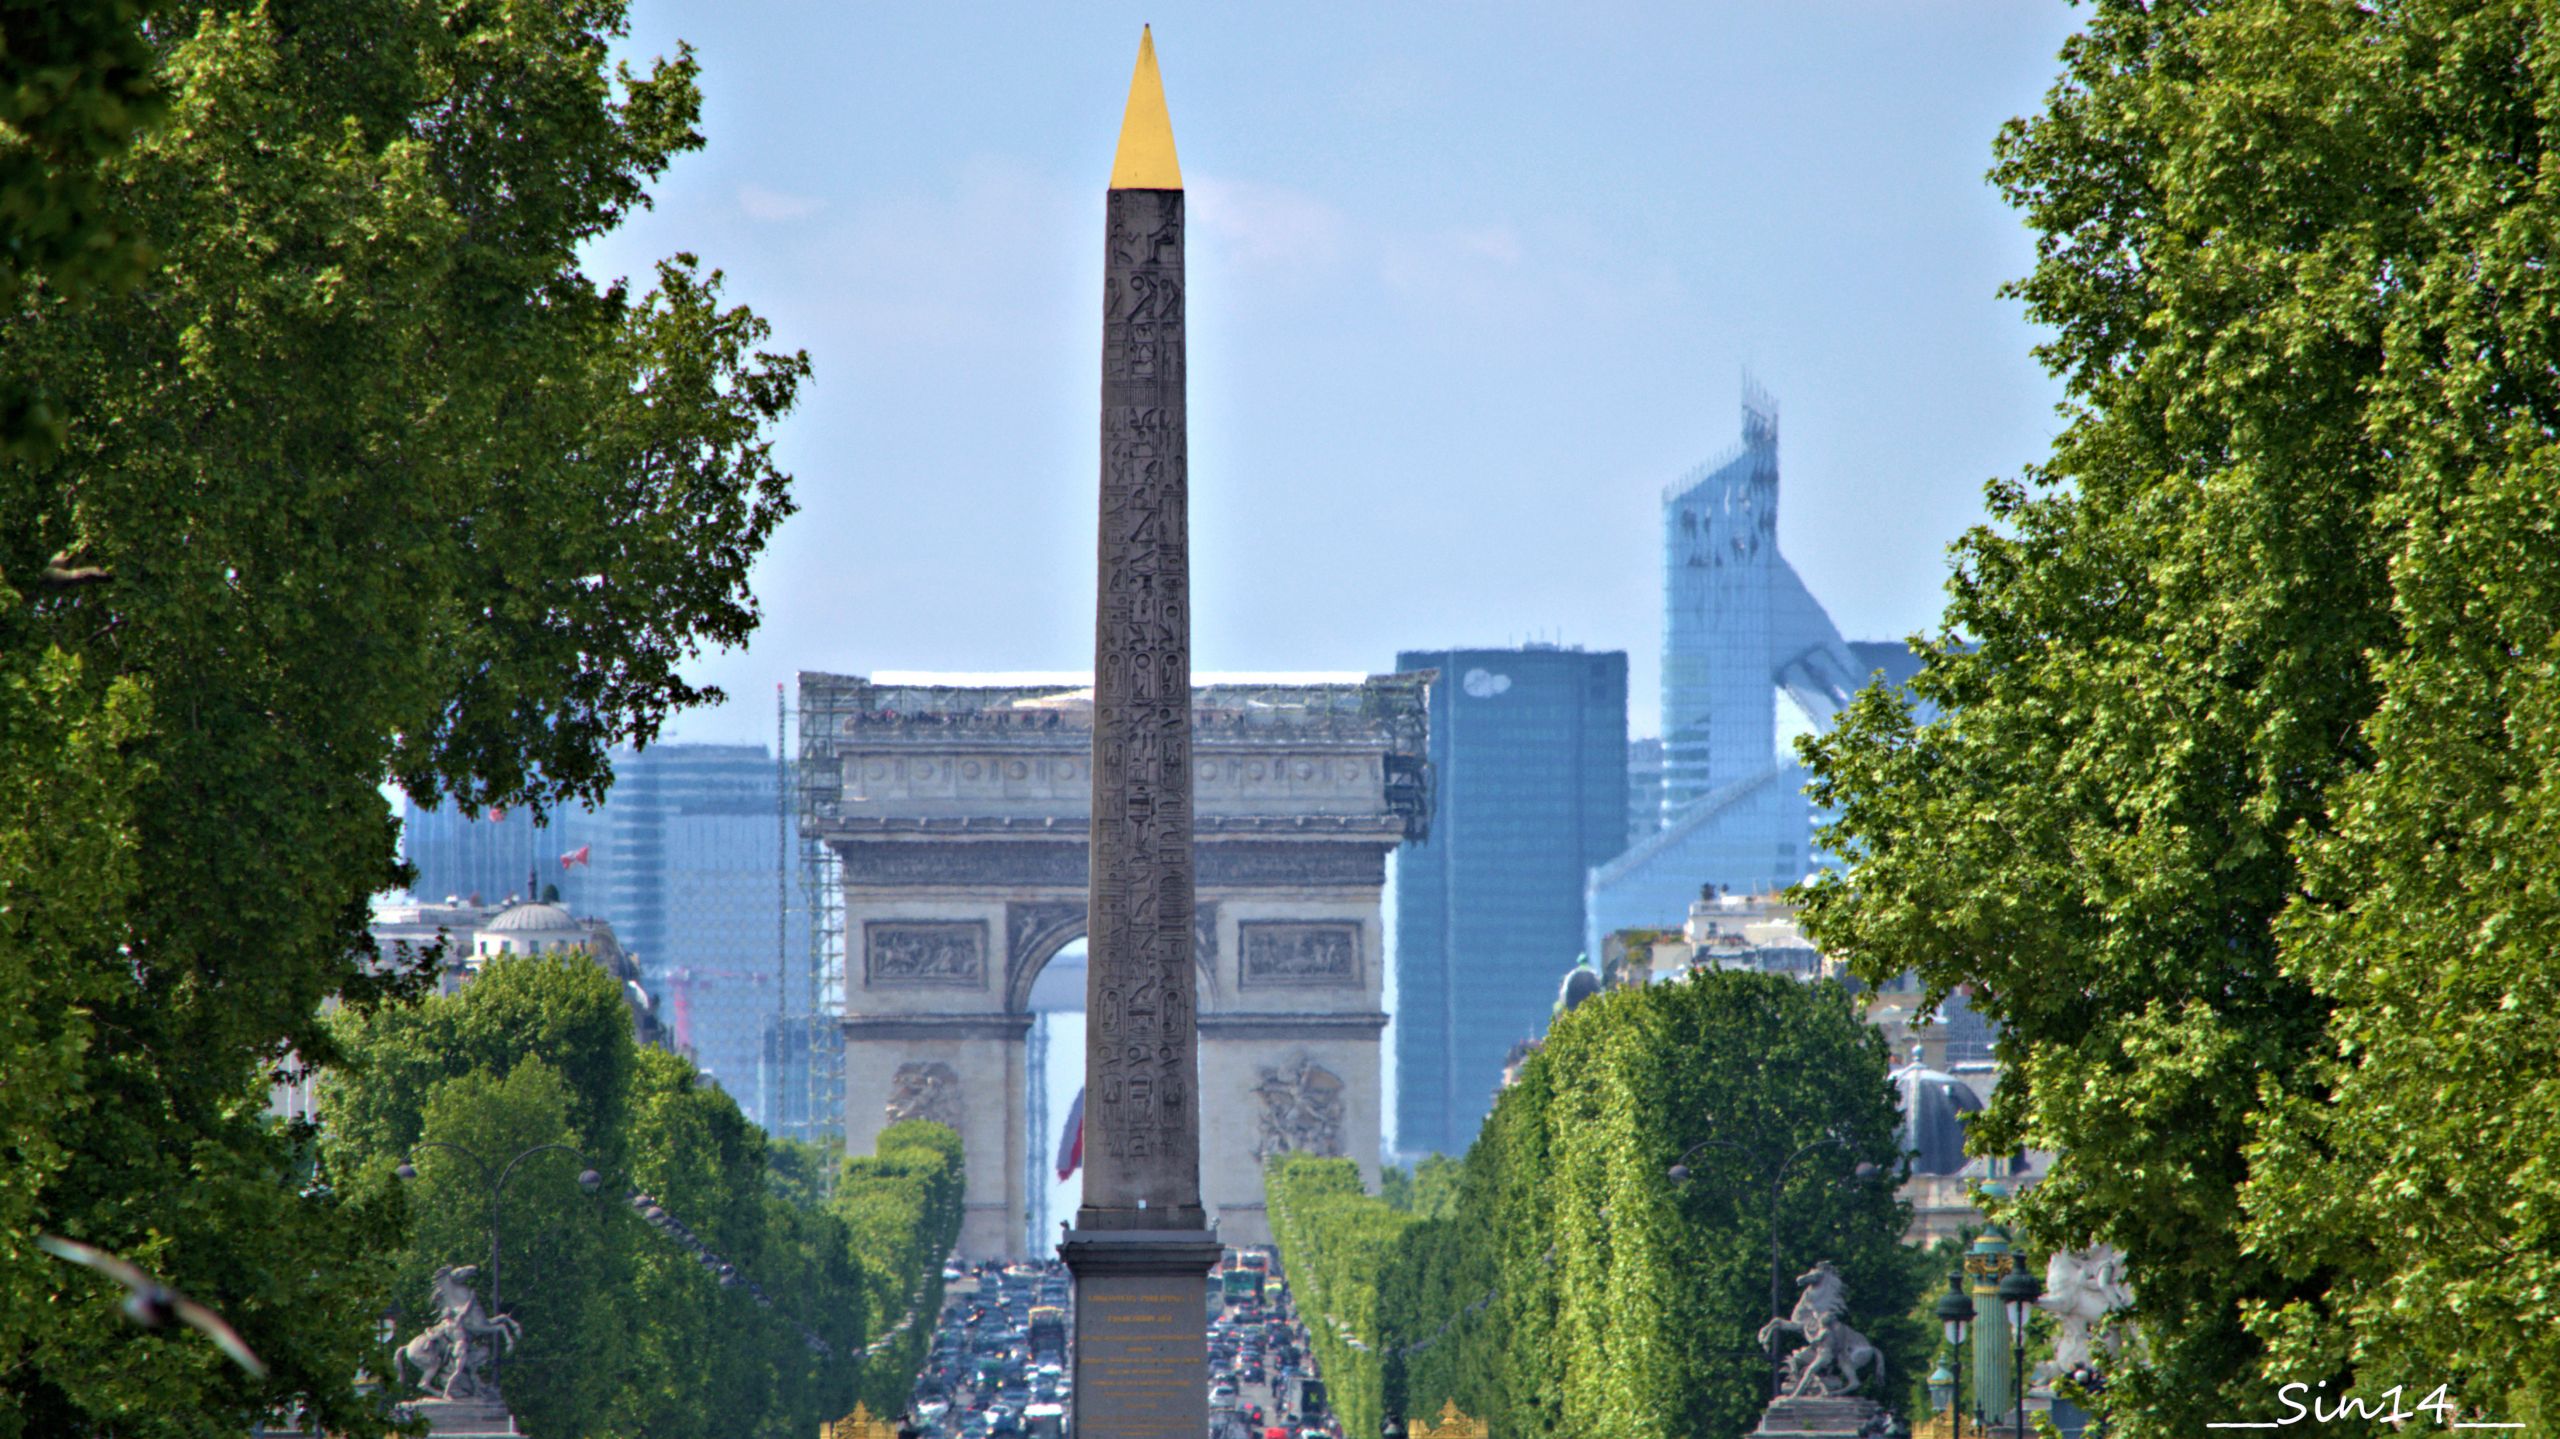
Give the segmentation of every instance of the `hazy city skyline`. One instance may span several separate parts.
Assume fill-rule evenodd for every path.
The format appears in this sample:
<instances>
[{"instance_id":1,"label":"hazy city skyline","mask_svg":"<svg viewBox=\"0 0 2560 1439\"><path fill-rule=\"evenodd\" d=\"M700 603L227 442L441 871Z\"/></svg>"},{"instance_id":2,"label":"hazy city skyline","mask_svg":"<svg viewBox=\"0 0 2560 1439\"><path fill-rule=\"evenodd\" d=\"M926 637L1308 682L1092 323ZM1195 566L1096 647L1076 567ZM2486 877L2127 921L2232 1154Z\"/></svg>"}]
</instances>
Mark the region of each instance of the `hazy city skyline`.
<instances>
[{"instance_id":1,"label":"hazy city skyline","mask_svg":"<svg viewBox=\"0 0 2560 1439\"><path fill-rule=\"evenodd\" d=\"M2030 238L1983 178L1999 123L2036 107L2076 12L2048 3L1360 10L998 6L942 11L641 2L625 53L640 59L691 41L703 63L709 145L662 178L657 205L597 247L597 270L631 275L676 249L699 251L817 372L776 443L802 503L756 574L766 622L750 648L697 663L733 703L679 720L671 739L770 742L772 687L797 671L1074 669L1090 650L1097 236L1111 139L1139 22L1153 21L1193 210L1193 443L1198 665L1205 669L1385 669L1397 649L1547 640L1630 653L1634 731L1652 734L1659 704L1659 497L1667 484L1736 443L1738 381L1747 366L1785 407L1783 545L1850 637L1898 637L1935 620L1948 541L1979 516L1981 483L2041 456L2058 393L2028 354L2038 335L1995 289L2030 265Z\"/></svg>"}]
</instances>

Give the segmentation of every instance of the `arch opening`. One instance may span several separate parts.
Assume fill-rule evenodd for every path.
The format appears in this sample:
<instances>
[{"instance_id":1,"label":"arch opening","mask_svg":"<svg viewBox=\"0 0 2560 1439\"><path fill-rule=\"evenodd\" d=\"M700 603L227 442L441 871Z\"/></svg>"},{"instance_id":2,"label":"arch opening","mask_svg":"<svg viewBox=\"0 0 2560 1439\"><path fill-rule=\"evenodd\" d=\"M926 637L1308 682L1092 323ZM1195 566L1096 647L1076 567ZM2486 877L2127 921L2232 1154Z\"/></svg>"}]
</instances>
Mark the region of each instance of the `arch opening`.
<instances>
[{"instance_id":1,"label":"arch opening","mask_svg":"<svg viewBox=\"0 0 2560 1439\"><path fill-rule=\"evenodd\" d=\"M1059 1222L1071 1216L1081 1203L1082 1169L1061 1180L1056 1167L1072 1138L1065 1132L1083 1083L1086 1030L1087 942L1080 930L1036 962L1024 992L1024 1005L1033 1019L1026 1040L1023 1079L1026 1131L1024 1187L1025 1211L1024 1253L1038 1261L1053 1255Z\"/></svg>"},{"instance_id":2,"label":"arch opening","mask_svg":"<svg viewBox=\"0 0 2560 1439\"><path fill-rule=\"evenodd\" d=\"M1053 1256L1060 1222L1070 1218L1081 1203L1083 1169L1061 1180L1056 1169L1071 1140L1067 1126L1084 1083L1088 979L1088 940L1080 919L1062 923L1029 954L1014 982L1011 1009L1032 1019L1025 1037L1020 1104L1024 1120L1022 1191L1024 1199L1023 1253L1038 1261ZM1215 971L1205 946L1199 955L1202 1010L1211 1009Z\"/></svg>"}]
</instances>

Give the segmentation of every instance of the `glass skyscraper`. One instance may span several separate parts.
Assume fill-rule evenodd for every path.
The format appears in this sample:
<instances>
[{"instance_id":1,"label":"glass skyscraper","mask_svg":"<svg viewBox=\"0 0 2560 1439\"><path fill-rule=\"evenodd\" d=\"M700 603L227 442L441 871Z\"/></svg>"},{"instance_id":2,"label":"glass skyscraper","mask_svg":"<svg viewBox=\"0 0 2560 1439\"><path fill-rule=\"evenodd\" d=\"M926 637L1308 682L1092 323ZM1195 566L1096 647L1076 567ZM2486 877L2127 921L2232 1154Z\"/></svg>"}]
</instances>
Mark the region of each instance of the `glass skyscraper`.
<instances>
[{"instance_id":1,"label":"glass skyscraper","mask_svg":"<svg viewBox=\"0 0 2560 1439\"><path fill-rule=\"evenodd\" d=\"M1397 1148L1405 1153L1463 1153L1490 1109L1506 1057L1517 1042L1542 1035L1562 977L1582 947L1585 873L1623 848L1627 833L1627 667L1625 654L1531 645L1527 648L1399 652L1396 669L1440 671L1428 698L1435 813L1428 838L1397 850L1395 917Z\"/></svg>"},{"instance_id":2,"label":"glass skyscraper","mask_svg":"<svg viewBox=\"0 0 2560 1439\"><path fill-rule=\"evenodd\" d=\"M403 812L402 855L420 871L412 890L421 902L453 901L469 904L501 904L512 896L539 898L544 885L557 885L563 903L580 913L604 916L592 871L560 868L559 856L601 839L604 831L596 815L584 810L556 813L538 824L527 811L495 812L469 818L449 803L428 810L409 802Z\"/></svg>"},{"instance_id":3,"label":"glass skyscraper","mask_svg":"<svg viewBox=\"0 0 2560 1439\"><path fill-rule=\"evenodd\" d=\"M1879 667L1898 682L1914 663L1903 645L1851 646L1778 548L1779 424L1775 402L1754 387L1745 387L1739 447L1680 478L1663 496L1664 613L1660 825L1591 874L1583 944L1596 954L1603 934L1622 928L1677 927L1704 885L1737 892L1769 892L1800 881L1819 864L1803 770L1777 748L1777 702L1782 690L1817 727L1826 727Z\"/></svg>"},{"instance_id":4,"label":"glass skyscraper","mask_svg":"<svg viewBox=\"0 0 2560 1439\"><path fill-rule=\"evenodd\" d=\"M1777 422L1773 408L1745 403L1742 448L1722 462L1693 475L1666 498L1662 697L1663 807L1666 817L1727 786L1758 777L1775 759L1776 719L1770 661L1775 569L1780 565L1776 533L1778 486Z\"/></svg>"},{"instance_id":5,"label":"glass skyscraper","mask_svg":"<svg viewBox=\"0 0 2560 1439\"><path fill-rule=\"evenodd\" d=\"M757 1091L767 1025L779 1014L785 951L794 956L789 975L803 972L795 957L806 948L805 926L786 924L785 901L797 891L797 847L785 847L773 758L762 745L668 744L620 757L606 811L613 823L605 854L606 910L661 992L661 1013L671 1028L688 1037L699 1065L761 1122L764 1118Z\"/></svg>"}]
</instances>

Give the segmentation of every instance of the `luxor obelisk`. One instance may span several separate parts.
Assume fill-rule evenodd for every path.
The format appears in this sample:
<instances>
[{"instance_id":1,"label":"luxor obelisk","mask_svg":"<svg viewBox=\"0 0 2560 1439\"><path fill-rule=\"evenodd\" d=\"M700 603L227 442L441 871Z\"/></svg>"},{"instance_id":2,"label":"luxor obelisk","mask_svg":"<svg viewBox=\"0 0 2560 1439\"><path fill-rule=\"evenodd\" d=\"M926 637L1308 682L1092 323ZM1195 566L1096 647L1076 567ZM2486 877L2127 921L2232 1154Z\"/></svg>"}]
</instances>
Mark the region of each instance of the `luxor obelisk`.
<instances>
[{"instance_id":1,"label":"luxor obelisk","mask_svg":"<svg viewBox=\"0 0 2560 1439\"><path fill-rule=\"evenodd\" d=\"M1205 1278L1221 1251L1200 1203L1189 639L1182 184L1151 38L1143 33L1107 197L1101 400L1100 513L1092 760L1084 1200L1059 1249L1075 1277L1076 1432L1080 1439L1196 1439L1206 1432Z\"/></svg>"}]
</instances>

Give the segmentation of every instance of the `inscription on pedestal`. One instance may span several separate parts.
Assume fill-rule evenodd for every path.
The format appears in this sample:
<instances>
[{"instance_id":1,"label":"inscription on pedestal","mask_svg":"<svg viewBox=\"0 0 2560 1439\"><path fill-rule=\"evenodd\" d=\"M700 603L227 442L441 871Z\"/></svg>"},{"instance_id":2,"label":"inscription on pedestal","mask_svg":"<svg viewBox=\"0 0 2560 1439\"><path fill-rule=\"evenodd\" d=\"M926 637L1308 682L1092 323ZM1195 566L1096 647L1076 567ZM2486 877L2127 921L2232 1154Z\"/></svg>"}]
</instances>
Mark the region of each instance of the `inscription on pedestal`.
<instances>
[{"instance_id":1,"label":"inscription on pedestal","mask_svg":"<svg viewBox=\"0 0 2560 1439\"><path fill-rule=\"evenodd\" d=\"M1174 1275L1079 1275L1076 1308L1076 1411L1079 1430L1106 1433L1116 1439L1194 1439L1206 1432L1205 1277Z\"/></svg>"}]
</instances>

